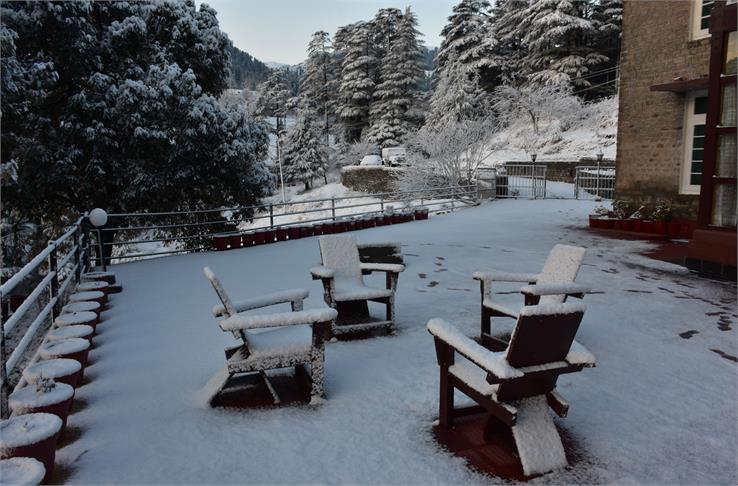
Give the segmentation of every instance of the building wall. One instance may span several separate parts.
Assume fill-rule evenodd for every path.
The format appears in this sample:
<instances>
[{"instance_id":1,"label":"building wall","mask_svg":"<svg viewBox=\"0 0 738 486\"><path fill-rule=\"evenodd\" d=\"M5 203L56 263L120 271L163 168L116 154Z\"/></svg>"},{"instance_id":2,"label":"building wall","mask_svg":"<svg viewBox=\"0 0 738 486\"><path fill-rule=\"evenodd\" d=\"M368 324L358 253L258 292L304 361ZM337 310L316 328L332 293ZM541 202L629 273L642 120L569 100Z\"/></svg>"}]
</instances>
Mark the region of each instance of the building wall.
<instances>
[{"instance_id":1,"label":"building wall","mask_svg":"<svg viewBox=\"0 0 738 486\"><path fill-rule=\"evenodd\" d=\"M707 76L709 65L709 38L691 41L691 2L681 0L643 1L628 0L624 1L622 45L620 64L619 109L617 155L616 198L633 200L637 204L653 205L658 198L671 201L675 217L696 219L699 196L679 194L681 168L684 155L682 128L685 120L685 95L676 93L650 91L650 86L672 82L679 77L685 80Z\"/></svg>"}]
</instances>

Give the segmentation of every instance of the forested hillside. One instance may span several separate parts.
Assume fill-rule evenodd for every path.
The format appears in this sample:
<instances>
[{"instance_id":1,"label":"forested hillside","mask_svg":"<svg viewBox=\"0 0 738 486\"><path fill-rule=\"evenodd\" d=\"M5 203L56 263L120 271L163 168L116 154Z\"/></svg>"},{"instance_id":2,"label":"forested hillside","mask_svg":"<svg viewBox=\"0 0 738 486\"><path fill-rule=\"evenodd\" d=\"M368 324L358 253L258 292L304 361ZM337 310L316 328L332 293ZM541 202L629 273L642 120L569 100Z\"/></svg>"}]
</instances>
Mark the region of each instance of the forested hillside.
<instances>
[{"instance_id":1,"label":"forested hillside","mask_svg":"<svg viewBox=\"0 0 738 486\"><path fill-rule=\"evenodd\" d=\"M251 90L255 89L257 85L265 80L269 76L270 68L256 58L232 45L227 48L231 58L231 71L229 79L229 88L238 89L247 89Z\"/></svg>"}]
</instances>

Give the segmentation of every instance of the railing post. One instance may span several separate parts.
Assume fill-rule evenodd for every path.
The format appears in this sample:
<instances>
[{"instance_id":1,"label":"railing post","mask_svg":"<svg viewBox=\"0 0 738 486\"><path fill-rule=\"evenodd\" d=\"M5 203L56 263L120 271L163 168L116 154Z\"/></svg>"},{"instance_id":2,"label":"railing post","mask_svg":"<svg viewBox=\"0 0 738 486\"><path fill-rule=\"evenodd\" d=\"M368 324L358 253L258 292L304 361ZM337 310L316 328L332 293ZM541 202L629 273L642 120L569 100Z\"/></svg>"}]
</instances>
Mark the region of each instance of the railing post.
<instances>
[{"instance_id":1,"label":"railing post","mask_svg":"<svg viewBox=\"0 0 738 486\"><path fill-rule=\"evenodd\" d=\"M269 208L270 225L270 229L274 227L274 215L273 204L270 203Z\"/></svg>"},{"instance_id":2,"label":"railing post","mask_svg":"<svg viewBox=\"0 0 738 486\"><path fill-rule=\"evenodd\" d=\"M543 177L543 199L546 199L547 189L547 166L544 166Z\"/></svg>"},{"instance_id":3,"label":"railing post","mask_svg":"<svg viewBox=\"0 0 738 486\"><path fill-rule=\"evenodd\" d=\"M48 262L49 272L53 272L54 275L50 283L50 300L57 299L59 292L59 275L58 270L57 247L53 241L48 244L53 247L49 255ZM58 302L52 306L52 322L58 315Z\"/></svg>"},{"instance_id":4,"label":"railing post","mask_svg":"<svg viewBox=\"0 0 738 486\"><path fill-rule=\"evenodd\" d=\"M90 224L89 220L88 213L85 213L83 217L82 224L82 230L84 245L84 268L85 272L89 270L91 266L90 263L90 255L91 251L90 238Z\"/></svg>"},{"instance_id":5,"label":"railing post","mask_svg":"<svg viewBox=\"0 0 738 486\"><path fill-rule=\"evenodd\" d=\"M335 198L331 198L331 205L332 219L334 222L336 218L335 205Z\"/></svg>"},{"instance_id":6,"label":"railing post","mask_svg":"<svg viewBox=\"0 0 738 486\"><path fill-rule=\"evenodd\" d=\"M74 240L75 244L74 251L74 260L76 265L75 274L75 281L78 285L81 280L82 269L83 261L82 263L81 238L81 229L79 225L75 228L74 236Z\"/></svg>"},{"instance_id":7,"label":"railing post","mask_svg":"<svg viewBox=\"0 0 738 486\"><path fill-rule=\"evenodd\" d=\"M384 193L380 194L380 209L383 213L384 210Z\"/></svg>"},{"instance_id":8,"label":"railing post","mask_svg":"<svg viewBox=\"0 0 738 486\"><path fill-rule=\"evenodd\" d=\"M0 398L0 418L5 419L10 416L8 403L9 387L7 380L7 375L6 362L7 358L6 351L4 325L7 318L6 307L2 304L3 296L4 295L0 294L0 313L2 317L0 320Z\"/></svg>"}]
</instances>

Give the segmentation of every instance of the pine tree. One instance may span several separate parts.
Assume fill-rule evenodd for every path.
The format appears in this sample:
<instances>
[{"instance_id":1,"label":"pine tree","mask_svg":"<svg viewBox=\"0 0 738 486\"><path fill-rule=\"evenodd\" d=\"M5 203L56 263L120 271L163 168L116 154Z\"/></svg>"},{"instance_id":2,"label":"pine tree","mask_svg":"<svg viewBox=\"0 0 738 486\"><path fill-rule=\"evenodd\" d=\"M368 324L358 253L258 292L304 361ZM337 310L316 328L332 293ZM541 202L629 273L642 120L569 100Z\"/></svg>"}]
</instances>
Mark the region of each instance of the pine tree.
<instances>
[{"instance_id":1,"label":"pine tree","mask_svg":"<svg viewBox=\"0 0 738 486\"><path fill-rule=\"evenodd\" d=\"M300 95L306 108L315 112L317 119L321 120L321 128L327 145L332 121L335 115L335 103L336 79L332 57L330 35L324 31L319 31L314 33L308 47L308 58L305 64L305 72L300 87Z\"/></svg>"},{"instance_id":2,"label":"pine tree","mask_svg":"<svg viewBox=\"0 0 738 486\"><path fill-rule=\"evenodd\" d=\"M288 102L291 97L291 93L287 81L287 68L274 69L267 80L259 86L258 93L258 98L255 111L256 115L275 118L276 131L278 133L285 128L285 122L288 111Z\"/></svg>"},{"instance_id":3,"label":"pine tree","mask_svg":"<svg viewBox=\"0 0 738 486\"><path fill-rule=\"evenodd\" d=\"M376 70L378 61L374 54L372 42L373 35L371 22L358 22L347 27L345 33L345 44L341 66L339 89L340 98L337 110L343 127L344 136L347 141L354 141L360 139L362 132L369 124L369 115L375 87Z\"/></svg>"},{"instance_id":4,"label":"pine tree","mask_svg":"<svg viewBox=\"0 0 738 486\"><path fill-rule=\"evenodd\" d=\"M487 35L484 42L486 47L485 52L488 56L488 61L482 71L481 75L485 88L489 91L502 84L510 83L518 84L526 80L522 72L523 60L526 56L527 48L523 41L527 23L526 11L529 5L529 0L496 0L490 18Z\"/></svg>"},{"instance_id":5,"label":"pine tree","mask_svg":"<svg viewBox=\"0 0 738 486\"><path fill-rule=\"evenodd\" d=\"M609 60L597 66L598 73L588 76L588 81L593 85L585 93L587 98L597 98L613 95L616 91L617 67L619 62L622 25L622 0L599 0L593 7L592 19L595 27L592 44L598 53L607 56Z\"/></svg>"},{"instance_id":6,"label":"pine tree","mask_svg":"<svg viewBox=\"0 0 738 486\"><path fill-rule=\"evenodd\" d=\"M459 63L451 56L445 69L441 74L430 102L430 108L425 126L432 131L441 131L447 126L467 120L477 120L488 117L490 112L489 96L480 85L479 76L472 67Z\"/></svg>"},{"instance_id":7,"label":"pine tree","mask_svg":"<svg viewBox=\"0 0 738 486\"><path fill-rule=\"evenodd\" d=\"M289 130L284 143L284 148L282 159L285 181L305 183L305 190L311 189L314 178L324 177L326 172L327 160L325 149L320 140L320 134L315 124L314 113L305 111L301 112L295 125Z\"/></svg>"},{"instance_id":8,"label":"pine tree","mask_svg":"<svg viewBox=\"0 0 738 486\"><path fill-rule=\"evenodd\" d=\"M471 66L476 69L484 66L488 59L485 40L488 28L487 24L490 5L487 0L463 0L453 8L453 14L448 18L448 22L441 32L443 39L436 58L436 69L439 73L445 70L452 57L459 63Z\"/></svg>"},{"instance_id":9,"label":"pine tree","mask_svg":"<svg viewBox=\"0 0 738 486\"><path fill-rule=\"evenodd\" d=\"M532 3L526 12L527 22L527 29L524 41L528 47L528 52L523 64L529 73L528 82L540 85L553 85L578 88L586 88L591 84L584 76L597 66L608 60L606 56L597 52L591 45L592 36L595 31L595 25L591 17L591 4L585 0L541 0Z\"/></svg>"},{"instance_id":10,"label":"pine tree","mask_svg":"<svg viewBox=\"0 0 738 486\"><path fill-rule=\"evenodd\" d=\"M371 124L367 136L368 140L382 147L397 146L409 131L420 124L421 116L417 107L420 84L423 80L422 55L418 40L417 19L414 13L408 8L397 25L397 29L386 56L383 60L381 68L381 81L374 93L374 102L371 108Z\"/></svg>"}]
</instances>

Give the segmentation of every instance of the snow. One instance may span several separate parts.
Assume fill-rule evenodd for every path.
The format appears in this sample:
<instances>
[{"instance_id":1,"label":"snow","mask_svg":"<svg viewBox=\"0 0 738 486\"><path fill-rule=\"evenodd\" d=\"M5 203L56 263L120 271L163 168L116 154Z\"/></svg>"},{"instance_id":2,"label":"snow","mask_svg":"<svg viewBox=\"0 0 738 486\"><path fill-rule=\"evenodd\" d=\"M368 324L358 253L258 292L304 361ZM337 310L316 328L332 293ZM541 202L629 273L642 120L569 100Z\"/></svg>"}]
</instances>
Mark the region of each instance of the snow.
<instances>
[{"instance_id":1,"label":"snow","mask_svg":"<svg viewBox=\"0 0 738 486\"><path fill-rule=\"evenodd\" d=\"M56 415L45 413L34 413L31 414L15 416L0 422L0 452L4 452L5 450L38 443L49 438L58 433L62 425L62 420Z\"/></svg>"},{"instance_id":2,"label":"snow","mask_svg":"<svg viewBox=\"0 0 738 486\"><path fill-rule=\"evenodd\" d=\"M523 373L509 365L503 352L494 353L481 346L477 342L463 334L453 325L441 319L431 319L427 325L429 332L451 346L457 351L473 362L487 371L502 379L509 379L522 377Z\"/></svg>"},{"instance_id":3,"label":"snow","mask_svg":"<svg viewBox=\"0 0 738 486\"><path fill-rule=\"evenodd\" d=\"M595 365L596 361L594 355L585 348L585 347L575 340L574 340L566 357L566 361L572 365L579 364L589 365L590 366Z\"/></svg>"},{"instance_id":4,"label":"snow","mask_svg":"<svg viewBox=\"0 0 738 486\"><path fill-rule=\"evenodd\" d=\"M545 395L523 399L514 404L518 412L518 418L516 424L512 429L518 451L523 467L524 474L528 475L541 474L567 466L567 459L558 433L551 416Z\"/></svg>"},{"instance_id":5,"label":"snow","mask_svg":"<svg viewBox=\"0 0 738 486\"><path fill-rule=\"evenodd\" d=\"M97 319L97 315L95 312L87 311L80 311L82 312L77 312L62 314L54 320L54 325L61 327L66 326L84 324L95 321Z\"/></svg>"},{"instance_id":6,"label":"snow","mask_svg":"<svg viewBox=\"0 0 738 486\"><path fill-rule=\"evenodd\" d=\"M521 287L521 293L537 296L540 296L556 294L576 294L580 293L584 294L590 292L591 287L575 283L542 283L535 285L528 285Z\"/></svg>"},{"instance_id":7,"label":"snow","mask_svg":"<svg viewBox=\"0 0 738 486\"><path fill-rule=\"evenodd\" d=\"M520 316L542 316L557 315L573 313L584 313L586 310L586 305L579 303L551 303L547 304L541 304L533 306L526 306L522 307L519 313Z\"/></svg>"},{"instance_id":8,"label":"snow","mask_svg":"<svg viewBox=\"0 0 738 486\"><path fill-rule=\"evenodd\" d=\"M482 280L488 282L496 281L505 282L536 282L539 277L539 274L496 271L483 272L479 271L475 271L473 274L473 279Z\"/></svg>"},{"instance_id":9,"label":"snow","mask_svg":"<svg viewBox=\"0 0 738 486\"><path fill-rule=\"evenodd\" d=\"M233 302L234 309L238 312L250 310L288 302L296 302L301 301L308 297L309 293L308 289L299 288L280 291L257 297L246 299L239 301ZM214 316L222 316L225 312L224 305L220 304L213 307L212 312Z\"/></svg>"},{"instance_id":10,"label":"snow","mask_svg":"<svg viewBox=\"0 0 738 486\"><path fill-rule=\"evenodd\" d=\"M39 355L44 359L52 359L57 357L79 352L86 350L90 347L90 343L88 340L79 338L71 338L53 342L47 342L41 349Z\"/></svg>"},{"instance_id":11,"label":"snow","mask_svg":"<svg viewBox=\"0 0 738 486\"><path fill-rule=\"evenodd\" d=\"M24 369L23 376L28 383L35 384L39 377L51 378L55 379L61 376L67 376L76 373L81 369L81 365L77 360L71 359L60 358L37 362Z\"/></svg>"},{"instance_id":12,"label":"snow","mask_svg":"<svg viewBox=\"0 0 738 486\"><path fill-rule=\"evenodd\" d=\"M13 458L0 460L0 476L4 484L11 485L40 485L45 475L45 468L42 463L35 459L24 457L17 457Z\"/></svg>"},{"instance_id":13,"label":"snow","mask_svg":"<svg viewBox=\"0 0 738 486\"><path fill-rule=\"evenodd\" d=\"M101 303L94 301L82 301L80 302L76 302L70 303L62 307L62 312L65 314L72 314L85 312L90 311L96 313L100 311Z\"/></svg>"},{"instance_id":14,"label":"snow","mask_svg":"<svg viewBox=\"0 0 738 486\"><path fill-rule=\"evenodd\" d=\"M284 326L300 324L307 324L330 321L336 317L337 313L334 309L326 308L321 309L314 309L295 312L291 312L261 315L252 315L246 316L240 315L232 316L219 322L220 328L225 331L233 331L269 327Z\"/></svg>"},{"instance_id":15,"label":"snow","mask_svg":"<svg viewBox=\"0 0 738 486\"><path fill-rule=\"evenodd\" d=\"M576 338L596 356L598 367L560 377L557 390L572 404L566 420L554 419L576 446L570 467L530 481L534 484L610 483L647 484L736 484L735 452L738 448L736 425L736 363L710 349L738 356L735 284L661 271L659 262L644 258L644 266L632 267L626 257L654 249L655 242L618 240L587 230L587 217L599 202L558 200L502 200L417 222L361 230L362 241L402 241L406 267L396 292L396 336L327 343L325 363L326 401L319 408L295 406L245 410L199 408L195 402L198 392L225 363L223 349L236 341L216 328L210 311L216 297L200 269L209 264L234 296L256 295L298 284L312 291L305 308L322 306L322 281L311 281L308 268L321 263L317 237L222 252L197 253L114 265L114 270L125 287L110 306L90 354L89 382L75 393L87 405L69 417L69 426L83 431L80 436L57 451L57 463L69 467L68 484L194 484L307 484L500 484L506 481L477 473L434 441L431 426L438 414L438 369L433 342L424 325L434 317L454 322L465 336L479 335L479 283L471 278L472 272L490 267L509 272L539 272L554 244L564 243L588 248L576 282L606 291L585 296L587 308ZM519 283L496 283L493 296L503 305L520 306ZM514 319L493 319L493 334L509 332ZM384 284L384 274L364 277L368 284ZM689 330L699 331L688 340L678 335ZM719 317L731 328L719 330Z\"/></svg>"},{"instance_id":16,"label":"snow","mask_svg":"<svg viewBox=\"0 0 738 486\"><path fill-rule=\"evenodd\" d=\"M284 356L307 353L309 355L312 344L312 328L308 325L299 325L295 326L269 330L262 332L251 332L247 333L250 354L249 359L258 359L277 354Z\"/></svg>"},{"instance_id":17,"label":"snow","mask_svg":"<svg viewBox=\"0 0 738 486\"><path fill-rule=\"evenodd\" d=\"M104 293L100 291L95 290L91 291L78 292L70 295L69 300L71 302L75 302L100 299L104 297Z\"/></svg>"},{"instance_id":18,"label":"snow","mask_svg":"<svg viewBox=\"0 0 738 486\"><path fill-rule=\"evenodd\" d=\"M537 284L554 284L574 282L580 268L586 252L586 248L568 245L557 244L552 250L547 259L537 281ZM560 294L548 295L541 296L540 303L560 303L564 301L566 295Z\"/></svg>"},{"instance_id":19,"label":"snow","mask_svg":"<svg viewBox=\"0 0 738 486\"><path fill-rule=\"evenodd\" d=\"M449 367L449 372L481 394L496 399L495 395L499 385L497 384L492 385L486 382L487 373L477 366L470 366L464 358L456 358L459 362Z\"/></svg>"},{"instance_id":20,"label":"snow","mask_svg":"<svg viewBox=\"0 0 738 486\"><path fill-rule=\"evenodd\" d=\"M405 270L405 266L401 264L374 263L373 263L361 263L360 266L361 270L365 270L385 272L396 273L400 273Z\"/></svg>"},{"instance_id":21,"label":"snow","mask_svg":"<svg viewBox=\"0 0 738 486\"><path fill-rule=\"evenodd\" d=\"M56 341L71 338L85 338L89 337L93 334L94 330L91 326L85 325L71 325L67 326L61 327L52 330L47 333L46 338L49 341Z\"/></svg>"},{"instance_id":22,"label":"snow","mask_svg":"<svg viewBox=\"0 0 738 486\"><path fill-rule=\"evenodd\" d=\"M324 266L316 266L311 268L310 269L310 273L315 276L324 279L333 278L335 273L333 270Z\"/></svg>"},{"instance_id":23,"label":"snow","mask_svg":"<svg viewBox=\"0 0 738 486\"><path fill-rule=\"evenodd\" d=\"M60 403L72 398L74 394L74 388L70 385L63 383L55 383L53 389L46 391L39 391L35 385L28 385L13 392L9 397L9 405L15 414L20 415L32 410Z\"/></svg>"},{"instance_id":24,"label":"snow","mask_svg":"<svg viewBox=\"0 0 738 486\"><path fill-rule=\"evenodd\" d=\"M87 282L82 282L77 286L77 290L80 292L95 291L100 290L98 291L103 291L108 288L109 284L103 281L91 281Z\"/></svg>"}]
</instances>

